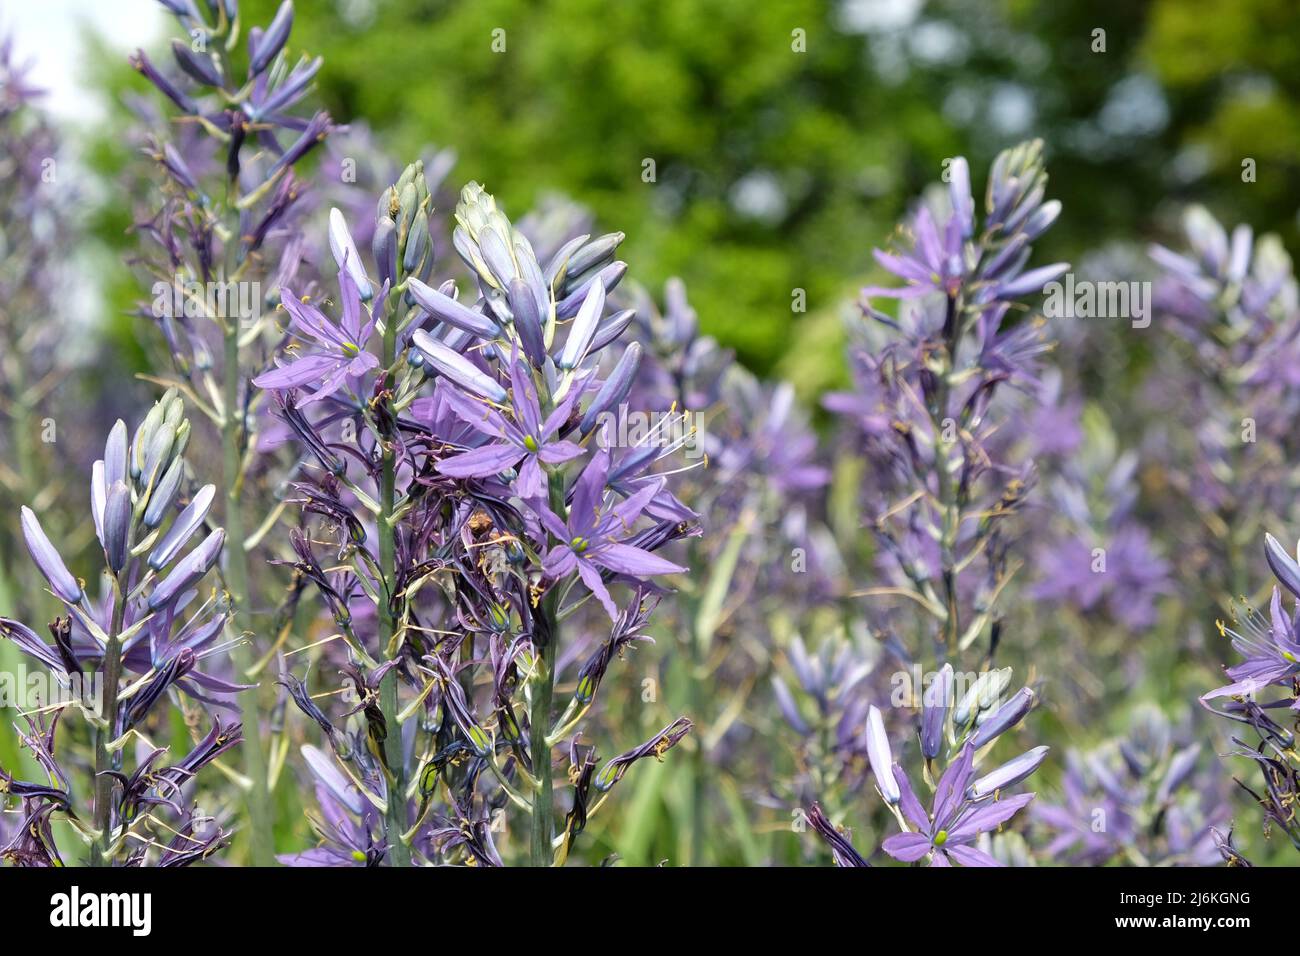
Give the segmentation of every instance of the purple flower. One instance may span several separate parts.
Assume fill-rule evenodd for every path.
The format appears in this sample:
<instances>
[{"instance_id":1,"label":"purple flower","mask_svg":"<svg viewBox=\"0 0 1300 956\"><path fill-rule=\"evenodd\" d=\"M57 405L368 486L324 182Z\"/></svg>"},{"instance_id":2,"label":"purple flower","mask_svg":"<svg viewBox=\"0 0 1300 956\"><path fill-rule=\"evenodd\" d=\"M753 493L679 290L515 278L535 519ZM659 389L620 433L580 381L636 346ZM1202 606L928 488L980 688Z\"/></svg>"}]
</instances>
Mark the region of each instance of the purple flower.
<instances>
[{"instance_id":1,"label":"purple flower","mask_svg":"<svg viewBox=\"0 0 1300 956\"><path fill-rule=\"evenodd\" d=\"M1201 696L1202 702L1228 696L1253 696L1266 686L1282 683L1300 672L1300 644L1297 640L1297 627L1300 623L1300 611L1293 617L1288 617L1283 608L1279 589L1274 587L1270 604L1269 621L1252 608L1247 607L1241 632L1228 628L1221 620L1216 623L1221 634L1230 638L1234 648L1246 659L1242 662L1225 670L1233 682ZM1293 707L1300 711L1300 699Z\"/></svg>"},{"instance_id":2,"label":"purple flower","mask_svg":"<svg viewBox=\"0 0 1300 956\"><path fill-rule=\"evenodd\" d=\"M914 862L929 854L932 866L950 866L955 862L964 866L992 867L1001 865L992 857L971 845L980 834L995 829L1015 815L1034 798L1033 792L987 802L974 803L966 796L973 772L974 747L967 745L954 763L949 766L938 783L931 813L927 814L912 789L902 768L895 763L894 772L901 794L900 805L904 818L915 830L890 836L881 844L886 853L902 862Z\"/></svg>"},{"instance_id":3,"label":"purple flower","mask_svg":"<svg viewBox=\"0 0 1300 956\"><path fill-rule=\"evenodd\" d=\"M441 460L437 465L437 471L452 477L490 477L512 468L519 469L515 487L520 496L527 499L542 496L546 491L542 465L558 465L582 454L582 448L573 442L556 438L582 391L575 386L543 421L536 386L527 365L516 355L511 364L511 398L513 422L485 403L475 400L453 388L446 390L446 399L451 408L464 422L483 434L499 441Z\"/></svg>"},{"instance_id":4,"label":"purple flower","mask_svg":"<svg viewBox=\"0 0 1300 956\"><path fill-rule=\"evenodd\" d=\"M335 393L349 381L355 384L368 372L378 366L378 359L365 348L374 329L377 313L386 291L377 296L375 308L365 311L366 317L363 323L361 295L352 274L345 267L338 274L343 311L342 323L337 326L317 307L296 298L290 290L282 289L282 302L291 317L290 327L297 335L313 344L316 350L255 378L252 383L261 389L286 390L319 383L315 391L297 403L299 407L316 402Z\"/></svg>"},{"instance_id":5,"label":"purple flower","mask_svg":"<svg viewBox=\"0 0 1300 956\"><path fill-rule=\"evenodd\" d=\"M543 565L548 578L557 580L576 570L583 581L604 607L613 621L618 619L618 610L602 580L600 568L640 579L651 575L682 572L686 569L639 548L618 542L630 534L632 525L659 491L660 483L647 484L627 499L610 506L603 504L610 462L608 452L602 449L593 458L577 481L567 523L543 505L539 514L548 531L559 540L546 554Z\"/></svg>"},{"instance_id":6,"label":"purple flower","mask_svg":"<svg viewBox=\"0 0 1300 956\"><path fill-rule=\"evenodd\" d=\"M354 784L334 766L330 758L318 748L305 744L302 749L303 756L315 781L315 789L321 816L308 815L321 841L318 847L298 853L280 855L276 858L284 865L294 867L349 867L378 865L385 857L386 847L374 834L381 831L379 815Z\"/></svg>"}]
</instances>

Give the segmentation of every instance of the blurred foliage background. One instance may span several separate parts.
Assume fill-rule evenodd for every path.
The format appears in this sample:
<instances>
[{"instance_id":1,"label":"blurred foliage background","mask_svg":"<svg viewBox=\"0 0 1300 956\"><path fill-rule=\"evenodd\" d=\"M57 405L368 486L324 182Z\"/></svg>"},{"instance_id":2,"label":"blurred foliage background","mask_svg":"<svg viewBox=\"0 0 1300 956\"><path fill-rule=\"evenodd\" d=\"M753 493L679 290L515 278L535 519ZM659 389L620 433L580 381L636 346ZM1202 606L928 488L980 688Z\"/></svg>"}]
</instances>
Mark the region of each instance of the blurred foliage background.
<instances>
[{"instance_id":1,"label":"blurred foliage background","mask_svg":"<svg viewBox=\"0 0 1300 956\"><path fill-rule=\"evenodd\" d=\"M705 327L757 370L790 376L807 399L843 378L839 314L876 268L870 256L914 194L940 176L944 158L968 155L979 182L996 151L1031 134L1046 140L1053 194L1068 210L1043 250L1044 261L1080 258L1112 237L1159 238L1183 202L1201 200L1228 221L1280 232L1294 249L1300 206L1300 23L1290 0L1102 0L1081 5L1025 0L664 0L656 3L598 0L316 0L298 16L294 45L326 59L318 78L323 101L340 122L364 116L383 146L402 159L433 146L453 148L460 158L451 181L483 181L516 215L555 192L589 205L602 228L625 230L634 278L654 288L671 274L685 278ZM124 113L87 132L93 164L111 178L134 161L118 134ZM91 65L95 85L116 101L145 87L117 52L101 48ZM127 194L114 190L96 215L96 233L110 247L126 255ZM266 22L277 4L272 0L245 3L248 22ZM124 313L135 290L124 269L113 302ZM124 318L115 328L129 347L135 325ZM1244 161L1254 160L1254 182L1243 182ZM645 182L646 160L654 162L654 182Z\"/></svg>"}]
</instances>

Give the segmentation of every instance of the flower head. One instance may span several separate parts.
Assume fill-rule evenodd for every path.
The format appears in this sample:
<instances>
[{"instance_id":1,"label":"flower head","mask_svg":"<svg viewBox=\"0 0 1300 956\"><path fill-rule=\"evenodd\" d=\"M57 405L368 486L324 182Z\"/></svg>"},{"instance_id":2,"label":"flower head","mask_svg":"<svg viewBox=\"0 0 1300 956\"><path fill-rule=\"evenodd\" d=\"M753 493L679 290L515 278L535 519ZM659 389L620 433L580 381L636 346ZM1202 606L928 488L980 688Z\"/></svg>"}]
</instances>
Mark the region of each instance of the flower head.
<instances>
[{"instance_id":1,"label":"flower head","mask_svg":"<svg viewBox=\"0 0 1300 956\"><path fill-rule=\"evenodd\" d=\"M543 565L548 578L557 580L576 570L582 580L604 607L613 621L618 619L618 610L602 580L601 569L641 579L652 575L682 572L686 569L642 549L621 542L633 532L631 527L660 489L660 483L647 484L630 497L616 504L605 504L605 497L610 461L608 451L600 450L593 458L577 481L567 520L563 520L547 507L540 506L540 518L557 542L546 554Z\"/></svg>"},{"instance_id":2,"label":"flower head","mask_svg":"<svg viewBox=\"0 0 1300 956\"><path fill-rule=\"evenodd\" d=\"M1010 819L1031 801L1035 795L1030 793L989 801L975 801L968 796L973 770L974 747L968 745L939 779L931 811L927 813L916 796L902 768L895 763L893 770L901 794L900 807L904 818L913 830L891 836L881 845L887 854L901 861L914 862L930 854L932 866L951 866L954 862L966 866L990 867L1000 865L993 857L971 845L981 833L993 830Z\"/></svg>"},{"instance_id":3,"label":"flower head","mask_svg":"<svg viewBox=\"0 0 1300 956\"><path fill-rule=\"evenodd\" d=\"M352 269L343 268L337 273L343 313L341 323L335 324L316 306L296 298L290 290L282 288L282 303L291 316L290 328L297 336L310 344L313 349L288 362L255 378L252 383L262 389L283 390L315 386L315 390L296 404L301 407L324 399L350 383L356 392L362 378L380 363L367 349L367 344L374 330L378 311L386 295L386 290L381 291L370 310L365 308Z\"/></svg>"}]
</instances>

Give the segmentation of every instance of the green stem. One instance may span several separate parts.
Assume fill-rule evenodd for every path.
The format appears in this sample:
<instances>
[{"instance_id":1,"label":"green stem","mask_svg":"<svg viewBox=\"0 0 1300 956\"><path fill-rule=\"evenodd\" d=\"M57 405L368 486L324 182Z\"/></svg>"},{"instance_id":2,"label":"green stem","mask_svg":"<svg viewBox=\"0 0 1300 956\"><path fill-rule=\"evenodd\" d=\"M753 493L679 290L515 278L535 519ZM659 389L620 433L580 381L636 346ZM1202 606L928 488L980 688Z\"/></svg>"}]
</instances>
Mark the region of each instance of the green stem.
<instances>
[{"instance_id":1,"label":"green stem","mask_svg":"<svg viewBox=\"0 0 1300 956\"><path fill-rule=\"evenodd\" d=\"M535 670L530 715L531 760L533 772L539 784L533 798L530 838L530 863L536 867L550 866L553 862L554 817L551 748L547 740L554 693L554 668L559 637L559 587L552 586L541 602L541 628L534 631L534 640L540 635L544 638L535 649ZM563 521L567 512L563 474L556 472L549 476L549 497L551 510Z\"/></svg>"},{"instance_id":2,"label":"green stem","mask_svg":"<svg viewBox=\"0 0 1300 956\"><path fill-rule=\"evenodd\" d=\"M226 579L233 605L232 623L239 639L232 650L232 659L238 681L244 680L254 662L252 649L241 637L251 631L249 578L241 500L243 419L238 341L240 324L232 317L224 330L224 416L222 424L223 482L225 491ZM274 866L273 808L270 800L266 755L259 723L258 692L255 688L247 692L252 704L240 703L241 715L250 714L252 719L244 721L244 740L241 746L246 775L251 783L246 798L251 827L251 859L256 866Z\"/></svg>"},{"instance_id":3,"label":"green stem","mask_svg":"<svg viewBox=\"0 0 1300 956\"><path fill-rule=\"evenodd\" d=\"M958 506L954 498L951 475L948 470L948 450L943 440L951 391L951 377L961 336L960 318L956 299L949 296L944 331L946 350L939 381L937 398L933 421L936 437L935 454L938 501L942 512L942 523L940 547L941 553L942 576L945 592L946 617L944 623L944 642L950 654L957 650L960 634L954 550L959 521Z\"/></svg>"},{"instance_id":4,"label":"green stem","mask_svg":"<svg viewBox=\"0 0 1300 956\"><path fill-rule=\"evenodd\" d=\"M704 743L702 734L694 739L695 745L689 752L690 794L689 825L689 851L687 859L690 866L697 867L703 863L703 819L705 799L705 776L706 772ZM703 722L705 709L704 673L705 669L704 649L699 635L693 627L689 636L688 685L689 713L693 719ZM702 563L693 562L692 567L703 567Z\"/></svg>"},{"instance_id":5,"label":"green stem","mask_svg":"<svg viewBox=\"0 0 1300 956\"><path fill-rule=\"evenodd\" d=\"M119 690L122 667L122 647L119 638L122 629L127 602L119 580L114 579L114 609L104 656L104 677L103 702L100 715L105 722L104 726L97 728L95 738L94 824L99 833L91 847L91 866L111 866L108 855L111 842L113 778L107 775L112 768L108 745L115 737Z\"/></svg>"},{"instance_id":6,"label":"green stem","mask_svg":"<svg viewBox=\"0 0 1300 956\"><path fill-rule=\"evenodd\" d=\"M410 847L401 838L410 826L406 796L407 776L399 721L398 676L396 668L391 668L382 678L380 686L380 706L386 724L386 736L383 745L387 764L392 778L387 803L386 815L389 834L389 860L393 866L404 867L411 865ZM381 601L378 611L379 643L382 652L386 654L398 627L393 611L393 600L396 586L395 529L393 519L396 497L396 465L393 445L388 441L383 449L379 525L379 566L382 579L380 591ZM394 310L390 309L383 336L383 366L391 371L396 359L396 319Z\"/></svg>"}]
</instances>

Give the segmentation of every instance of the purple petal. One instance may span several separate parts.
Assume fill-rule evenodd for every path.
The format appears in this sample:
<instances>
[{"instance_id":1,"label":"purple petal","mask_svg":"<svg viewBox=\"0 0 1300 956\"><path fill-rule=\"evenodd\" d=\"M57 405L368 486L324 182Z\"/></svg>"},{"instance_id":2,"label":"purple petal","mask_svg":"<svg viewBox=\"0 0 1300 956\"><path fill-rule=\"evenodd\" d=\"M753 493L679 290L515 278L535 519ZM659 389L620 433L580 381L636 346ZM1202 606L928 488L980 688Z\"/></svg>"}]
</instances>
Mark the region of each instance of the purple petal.
<instances>
[{"instance_id":1,"label":"purple petal","mask_svg":"<svg viewBox=\"0 0 1300 956\"><path fill-rule=\"evenodd\" d=\"M580 578L605 609L612 621L618 621L618 609L603 582L600 574L590 562L579 560L576 565Z\"/></svg>"},{"instance_id":2,"label":"purple petal","mask_svg":"<svg viewBox=\"0 0 1300 956\"><path fill-rule=\"evenodd\" d=\"M1002 867L1000 863L991 856L971 846L959 845L949 845L944 848L950 856L963 866L970 867Z\"/></svg>"},{"instance_id":3,"label":"purple petal","mask_svg":"<svg viewBox=\"0 0 1300 956\"><path fill-rule=\"evenodd\" d=\"M672 563L645 550L628 545L613 543L607 543L589 555L592 561L613 571L638 577L645 577L658 574L683 573L688 569Z\"/></svg>"},{"instance_id":4,"label":"purple petal","mask_svg":"<svg viewBox=\"0 0 1300 956\"><path fill-rule=\"evenodd\" d=\"M259 388L276 390L303 387L324 379L340 366L340 358L324 355L305 355L290 363L268 371L255 378L252 384Z\"/></svg>"},{"instance_id":5,"label":"purple petal","mask_svg":"<svg viewBox=\"0 0 1300 956\"><path fill-rule=\"evenodd\" d=\"M484 477L494 476L509 468L513 468L525 454L522 450L509 443L489 445L447 458L437 463L436 468L440 473L457 478Z\"/></svg>"},{"instance_id":6,"label":"purple petal","mask_svg":"<svg viewBox=\"0 0 1300 956\"><path fill-rule=\"evenodd\" d=\"M931 842L930 837L922 833L899 833L886 838L881 845L883 850L892 857L903 862L914 862L925 856L931 850Z\"/></svg>"},{"instance_id":7,"label":"purple petal","mask_svg":"<svg viewBox=\"0 0 1300 956\"><path fill-rule=\"evenodd\" d=\"M1011 818L1033 800L1035 793L1017 795L978 806L964 813L949 831L948 838L950 842L957 843L965 842L982 832L994 829Z\"/></svg>"}]
</instances>

